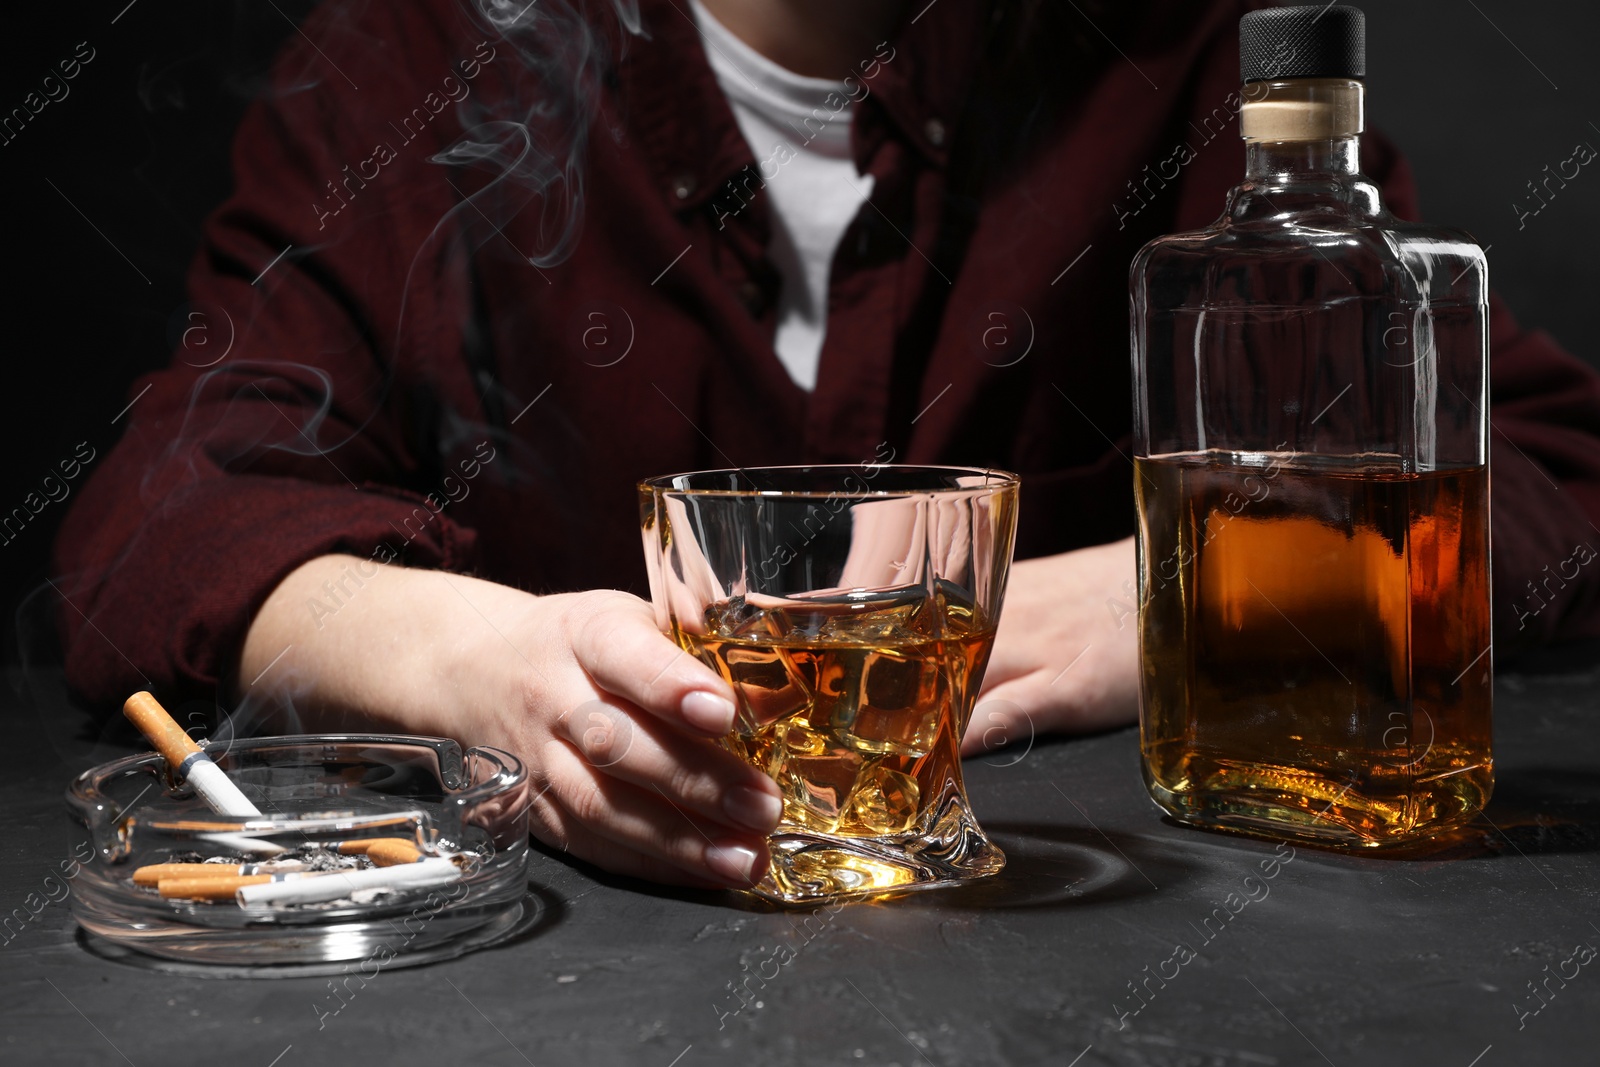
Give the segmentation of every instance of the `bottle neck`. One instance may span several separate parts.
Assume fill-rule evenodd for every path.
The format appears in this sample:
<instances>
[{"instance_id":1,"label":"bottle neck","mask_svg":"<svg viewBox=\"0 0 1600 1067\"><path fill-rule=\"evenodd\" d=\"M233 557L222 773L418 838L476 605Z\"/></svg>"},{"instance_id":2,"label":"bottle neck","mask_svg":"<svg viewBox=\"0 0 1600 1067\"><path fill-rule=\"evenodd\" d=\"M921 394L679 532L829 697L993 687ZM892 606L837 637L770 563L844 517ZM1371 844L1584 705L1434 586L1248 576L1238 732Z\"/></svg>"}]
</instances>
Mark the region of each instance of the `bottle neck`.
<instances>
[{"instance_id":1,"label":"bottle neck","mask_svg":"<svg viewBox=\"0 0 1600 1067\"><path fill-rule=\"evenodd\" d=\"M1252 180L1323 176L1356 176L1359 172L1359 136L1302 141L1253 141L1246 144L1246 178Z\"/></svg>"},{"instance_id":2,"label":"bottle neck","mask_svg":"<svg viewBox=\"0 0 1600 1067\"><path fill-rule=\"evenodd\" d=\"M1247 145L1247 177L1253 179L1303 175L1355 176L1359 169L1359 136L1364 126L1364 87L1360 81L1346 78L1290 78L1247 82L1243 91L1240 132Z\"/></svg>"}]
</instances>

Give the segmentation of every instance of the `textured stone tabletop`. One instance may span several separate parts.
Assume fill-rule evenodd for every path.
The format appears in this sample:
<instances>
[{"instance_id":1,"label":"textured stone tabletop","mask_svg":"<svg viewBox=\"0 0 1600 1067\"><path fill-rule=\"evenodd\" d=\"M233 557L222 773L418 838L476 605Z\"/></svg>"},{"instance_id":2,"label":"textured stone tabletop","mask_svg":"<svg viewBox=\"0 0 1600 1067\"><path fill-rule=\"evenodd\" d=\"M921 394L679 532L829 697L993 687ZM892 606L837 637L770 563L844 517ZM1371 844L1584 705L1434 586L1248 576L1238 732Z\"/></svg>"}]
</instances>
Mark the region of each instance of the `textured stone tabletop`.
<instances>
[{"instance_id":1,"label":"textured stone tabletop","mask_svg":"<svg viewBox=\"0 0 1600 1067\"><path fill-rule=\"evenodd\" d=\"M966 762L969 790L980 820L1010 856L1002 876L969 888L811 912L773 912L734 895L661 890L535 853L529 880L541 917L520 940L459 959L345 983L336 997L327 978L216 980L176 977L100 959L83 948L66 902L42 905L79 836L60 798L73 773L125 750L81 740L83 713L26 685L5 692L1 766L7 833L0 845L0 910L11 917L0 942L0 1064L225 1064L229 1067L293 1067L300 1064L634 1065L692 1067L708 1064L1097 1065L1423 1065L1483 1067L1600 1063L1600 859L1600 672L1588 672L1501 678L1497 690L1497 787L1489 812L1452 843L1406 860L1343 855L1187 830L1165 821L1142 793L1135 730L1080 740L1044 739Z\"/></svg>"}]
</instances>

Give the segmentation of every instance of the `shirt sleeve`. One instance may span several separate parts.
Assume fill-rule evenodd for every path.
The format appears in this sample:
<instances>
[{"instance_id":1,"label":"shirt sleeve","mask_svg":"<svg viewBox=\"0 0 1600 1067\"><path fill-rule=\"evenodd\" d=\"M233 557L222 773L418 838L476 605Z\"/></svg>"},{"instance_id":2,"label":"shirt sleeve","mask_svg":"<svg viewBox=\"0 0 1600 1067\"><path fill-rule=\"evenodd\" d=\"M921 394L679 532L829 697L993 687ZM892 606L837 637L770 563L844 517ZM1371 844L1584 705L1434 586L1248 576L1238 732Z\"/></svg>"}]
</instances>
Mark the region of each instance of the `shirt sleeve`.
<instances>
[{"instance_id":1,"label":"shirt sleeve","mask_svg":"<svg viewBox=\"0 0 1600 1067\"><path fill-rule=\"evenodd\" d=\"M429 55L414 27L358 25L336 4L315 14L276 65L271 96L251 106L236 137L232 161L237 190L210 218L189 277L189 328L169 367L133 383L124 437L107 453L71 508L54 546L66 667L72 688L93 702L118 702L140 687L177 699L211 696L233 669L249 622L269 594L294 567L322 554L342 552L419 566L461 569L470 566L475 535L443 515L420 477L433 433L405 364L407 352L430 350L447 358L453 341L438 326L452 297L429 226L452 207L442 179L423 180L433 146L421 139L380 165L372 141L373 120L419 93L407 56ZM374 55L372 33L389 49Z\"/></svg>"}]
</instances>

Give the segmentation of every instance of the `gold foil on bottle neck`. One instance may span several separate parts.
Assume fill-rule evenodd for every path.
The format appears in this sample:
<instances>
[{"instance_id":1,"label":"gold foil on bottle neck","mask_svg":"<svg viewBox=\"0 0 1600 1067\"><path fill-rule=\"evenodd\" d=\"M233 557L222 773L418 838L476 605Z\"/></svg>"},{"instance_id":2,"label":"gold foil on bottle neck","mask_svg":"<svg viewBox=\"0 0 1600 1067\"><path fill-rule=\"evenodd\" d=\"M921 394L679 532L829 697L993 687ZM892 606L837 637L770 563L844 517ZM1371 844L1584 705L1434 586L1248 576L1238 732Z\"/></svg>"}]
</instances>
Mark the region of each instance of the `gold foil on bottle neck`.
<instances>
[{"instance_id":1,"label":"gold foil on bottle neck","mask_svg":"<svg viewBox=\"0 0 1600 1067\"><path fill-rule=\"evenodd\" d=\"M1240 119L1241 137L1248 142L1284 142L1329 140L1356 136L1364 130L1364 87L1360 81L1342 78L1296 78L1247 82L1244 88Z\"/></svg>"}]
</instances>

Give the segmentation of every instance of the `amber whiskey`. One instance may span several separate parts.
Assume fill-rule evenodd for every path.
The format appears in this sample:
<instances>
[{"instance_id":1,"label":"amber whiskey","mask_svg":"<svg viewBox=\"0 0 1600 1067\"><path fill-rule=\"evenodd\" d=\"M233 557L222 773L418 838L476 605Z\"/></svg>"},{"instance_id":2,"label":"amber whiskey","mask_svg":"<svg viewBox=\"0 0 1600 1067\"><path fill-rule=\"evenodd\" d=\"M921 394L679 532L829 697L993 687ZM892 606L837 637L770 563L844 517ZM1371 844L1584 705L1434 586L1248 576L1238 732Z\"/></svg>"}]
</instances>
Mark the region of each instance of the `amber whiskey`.
<instances>
[{"instance_id":1,"label":"amber whiskey","mask_svg":"<svg viewBox=\"0 0 1600 1067\"><path fill-rule=\"evenodd\" d=\"M1492 782L1488 676L1487 477L1483 467L1411 475L1380 468L1296 469L1290 457L1264 456L1248 467L1189 455L1137 460L1143 527L1141 641L1145 701L1143 743L1147 783L1160 804L1194 822L1357 845L1378 845L1411 839L1467 819L1487 801Z\"/></svg>"},{"instance_id":2,"label":"amber whiskey","mask_svg":"<svg viewBox=\"0 0 1600 1067\"><path fill-rule=\"evenodd\" d=\"M940 587L931 595L922 587L782 598L740 596L711 605L704 617L704 632L675 631L678 642L720 673L737 694L738 719L725 745L780 784L785 805L775 840L774 876L780 893L827 868L832 879L853 870L869 886L888 889L910 877L902 868L873 862L870 847L852 851L849 844L940 849L942 821L960 824L967 808L959 771L959 746L992 644L995 627L969 603ZM1000 868L1004 856L984 839L946 842L969 854L967 864ZM786 839L810 843L830 839L842 847L783 851Z\"/></svg>"}]
</instances>

